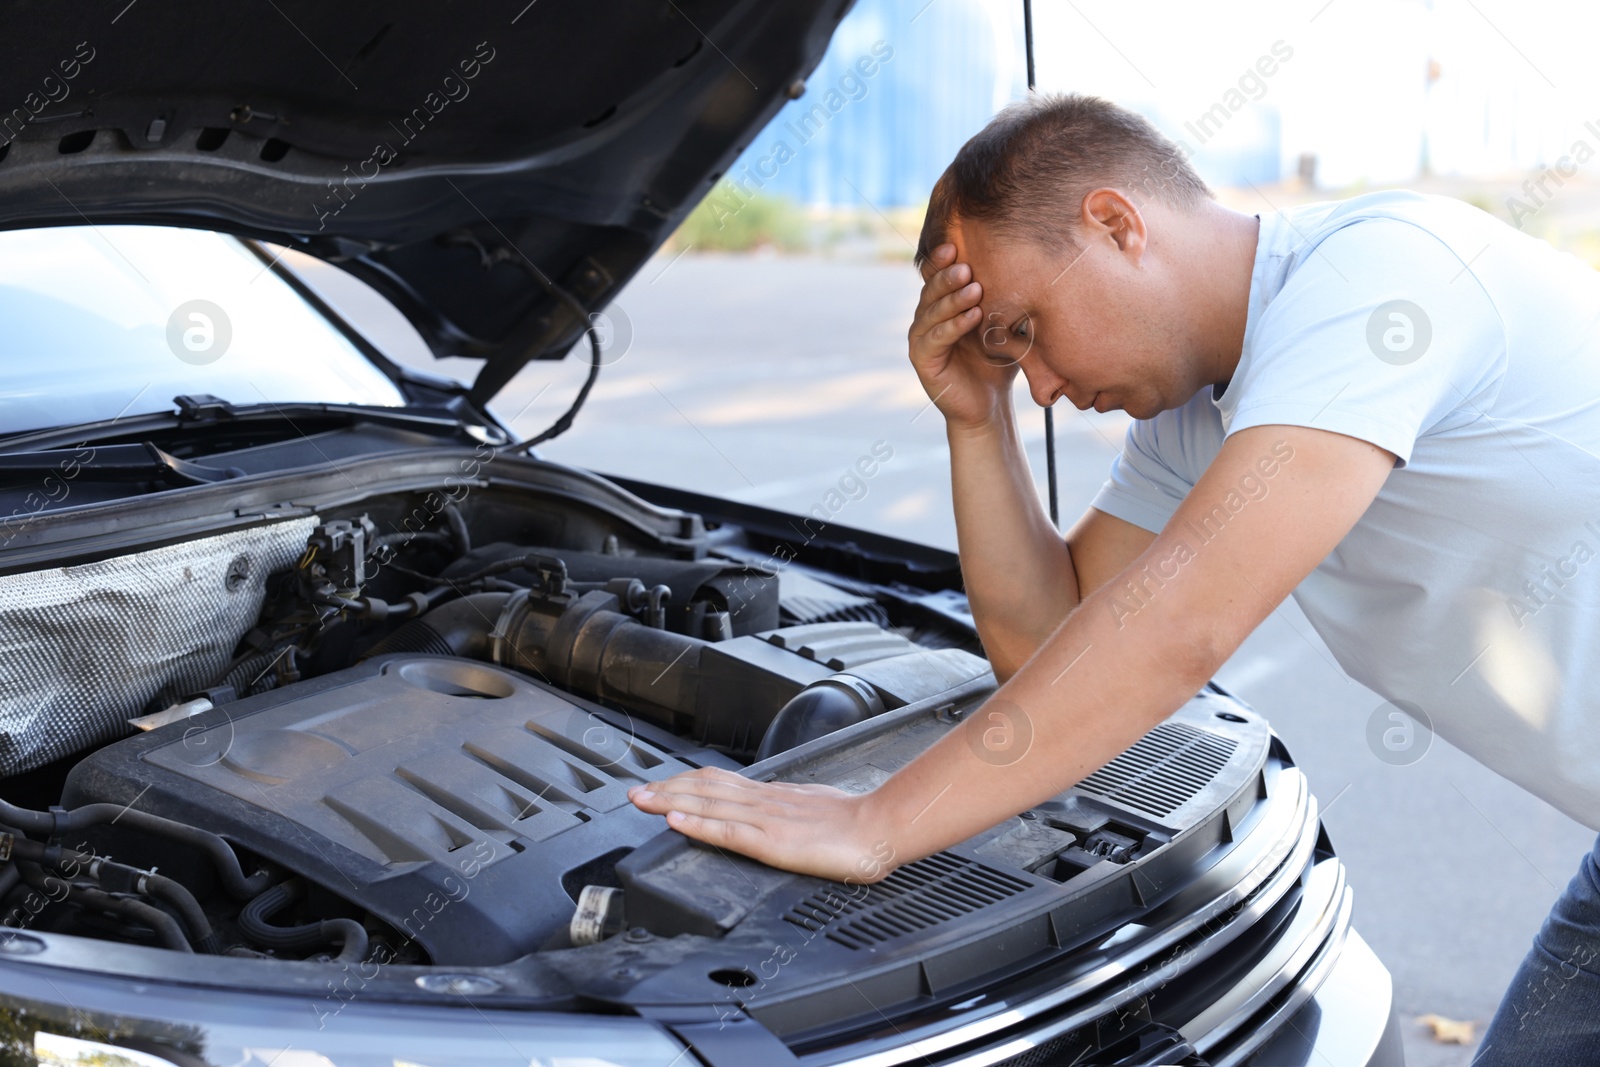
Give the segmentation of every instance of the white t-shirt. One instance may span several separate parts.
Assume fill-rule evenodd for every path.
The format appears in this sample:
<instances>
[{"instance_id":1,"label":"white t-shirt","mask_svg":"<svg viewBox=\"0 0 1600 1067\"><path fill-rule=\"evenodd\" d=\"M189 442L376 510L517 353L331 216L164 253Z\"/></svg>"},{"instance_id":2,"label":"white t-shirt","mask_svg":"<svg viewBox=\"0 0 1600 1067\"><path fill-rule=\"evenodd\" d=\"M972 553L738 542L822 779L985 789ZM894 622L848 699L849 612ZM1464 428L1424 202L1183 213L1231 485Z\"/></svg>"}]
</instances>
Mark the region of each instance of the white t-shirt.
<instances>
[{"instance_id":1,"label":"white t-shirt","mask_svg":"<svg viewBox=\"0 0 1600 1067\"><path fill-rule=\"evenodd\" d=\"M1094 508L1159 532L1230 434L1257 425L1291 424L1335 431L1380 445L1399 459L1364 516L1295 591L1294 597L1347 673L1401 708L1420 707L1437 734L1592 829L1600 829L1600 272L1458 200L1405 192L1384 192L1262 215L1241 358L1227 386L1208 387L1180 407L1133 423ZM1272 490L1263 476L1239 500Z\"/></svg>"}]
</instances>

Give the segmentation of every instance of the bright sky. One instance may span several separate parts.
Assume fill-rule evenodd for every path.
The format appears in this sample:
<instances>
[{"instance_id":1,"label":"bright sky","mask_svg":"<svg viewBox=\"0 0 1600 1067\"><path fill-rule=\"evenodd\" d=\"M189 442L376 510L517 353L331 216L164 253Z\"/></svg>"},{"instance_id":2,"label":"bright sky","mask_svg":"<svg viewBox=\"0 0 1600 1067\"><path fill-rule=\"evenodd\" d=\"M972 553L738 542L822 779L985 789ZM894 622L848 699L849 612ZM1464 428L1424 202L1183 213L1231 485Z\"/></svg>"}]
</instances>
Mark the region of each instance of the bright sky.
<instances>
[{"instance_id":1,"label":"bright sky","mask_svg":"<svg viewBox=\"0 0 1600 1067\"><path fill-rule=\"evenodd\" d=\"M1090 91L1141 110L1175 138L1214 105L1248 99L1211 139L1211 148L1237 149L1269 143L1273 124L1280 123L1282 173L1292 175L1301 152L1317 153L1319 185L1404 181L1417 175L1426 149L1435 174L1499 175L1554 163L1580 139L1600 150L1600 65L1593 55L1600 32L1600 3L1560 0L1534 5L1506 0L1225 0L1213 3L1148 0L1135 6L1103 0L1037 0L1034 6L1038 79L1041 89ZM1291 53L1268 78L1252 78L1253 67L1279 43L1278 51ZM1021 0L986 0L1019 11ZM1228 99L1244 77L1244 93Z\"/></svg>"}]
</instances>

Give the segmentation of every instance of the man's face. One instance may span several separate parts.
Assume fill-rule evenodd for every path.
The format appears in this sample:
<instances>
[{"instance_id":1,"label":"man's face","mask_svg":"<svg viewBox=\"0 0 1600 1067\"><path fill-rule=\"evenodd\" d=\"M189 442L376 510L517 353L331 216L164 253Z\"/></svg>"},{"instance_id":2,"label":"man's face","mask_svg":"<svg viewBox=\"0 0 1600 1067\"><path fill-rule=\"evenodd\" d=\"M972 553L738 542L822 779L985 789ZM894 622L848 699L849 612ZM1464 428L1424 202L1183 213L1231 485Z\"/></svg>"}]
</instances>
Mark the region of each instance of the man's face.
<instances>
[{"instance_id":1,"label":"man's face","mask_svg":"<svg viewBox=\"0 0 1600 1067\"><path fill-rule=\"evenodd\" d=\"M967 262L981 288L981 323L959 342L962 357L1021 368L1036 404L1048 407L1063 395L1079 409L1122 410L1144 419L1185 402L1199 388L1177 310L1181 294L1166 292L1169 277L1150 254L1149 235L1142 223L1132 227L1114 222L1081 233L1079 249L1051 249L1024 239L996 236L986 225L957 221L948 238L956 248L956 262Z\"/></svg>"}]
</instances>

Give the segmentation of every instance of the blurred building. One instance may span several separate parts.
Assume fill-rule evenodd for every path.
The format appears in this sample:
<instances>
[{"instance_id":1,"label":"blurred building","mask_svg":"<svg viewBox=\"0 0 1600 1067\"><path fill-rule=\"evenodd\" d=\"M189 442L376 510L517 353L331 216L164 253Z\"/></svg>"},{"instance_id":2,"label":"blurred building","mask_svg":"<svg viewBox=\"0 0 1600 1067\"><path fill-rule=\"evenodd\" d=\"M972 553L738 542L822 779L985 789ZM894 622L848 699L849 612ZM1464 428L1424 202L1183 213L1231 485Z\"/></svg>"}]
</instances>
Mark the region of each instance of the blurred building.
<instances>
[{"instance_id":1,"label":"blurred building","mask_svg":"<svg viewBox=\"0 0 1600 1067\"><path fill-rule=\"evenodd\" d=\"M860 0L840 26L822 63L808 80L805 95L788 105L728 172L728 179L760 183L760 191L814 206L891 208L920 204L957 149L1004 104L1023 95L1026 87L1020 0Z\"/></svg>"},{"instance_id":2,"label":"blurred building","mask_svg":"<svg viewBox=\"0 0 1600 1067\"><path fill-rule=\"evenodd\" d=\"M1548 4L1532 22L1509 0L1336 0L1287 5L1278 0L1239 0L1198 6L1185 0L1152 0L1133 10L1110 0L1041 1L1034 5L1038 80L1042 90L1093 92L1138 110L1187 148L1200 174L1215 186L1261 185L1299 174L1326 188L1409 181L1421 175L1501 175L1555 164L1581 140L1600 150L1600 68L1586 55L1600 31L1600 6L1579 0ZM860 0L844 21L801 98L788 104L727 175L747 187L812 206L886 209L920 204L956 149L998 109L1026 91L1021 0Z\"/></svg>"}]
</instances>

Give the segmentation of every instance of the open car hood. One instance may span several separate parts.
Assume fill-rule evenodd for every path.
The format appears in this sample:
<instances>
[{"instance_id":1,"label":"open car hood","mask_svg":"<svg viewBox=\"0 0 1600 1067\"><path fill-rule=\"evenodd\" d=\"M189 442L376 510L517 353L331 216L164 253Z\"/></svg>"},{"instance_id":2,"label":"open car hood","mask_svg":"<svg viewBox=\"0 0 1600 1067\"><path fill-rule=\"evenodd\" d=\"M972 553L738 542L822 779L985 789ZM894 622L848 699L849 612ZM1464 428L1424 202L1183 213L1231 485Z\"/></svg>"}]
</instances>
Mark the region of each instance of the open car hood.
<instances>
[{"instance_id":1,"label":"open car hood","mask_svg":"<svg viewBox=\"0 0 1600 1067\"><path fill-rule=\"evenodd\" d=\"M334 4L272 0L258 6L113 1L84 8L37 2L14 5L0 53L0 227L135 223L204 227L271 240L334 262L379 290L411 321L436 355L481 359L472 399L486 402L531 359L561 358L581 336L588 322L550 283L592 312L608 303L817 65L849 0L540 0Z\"/></svg>"}]
</instances>

